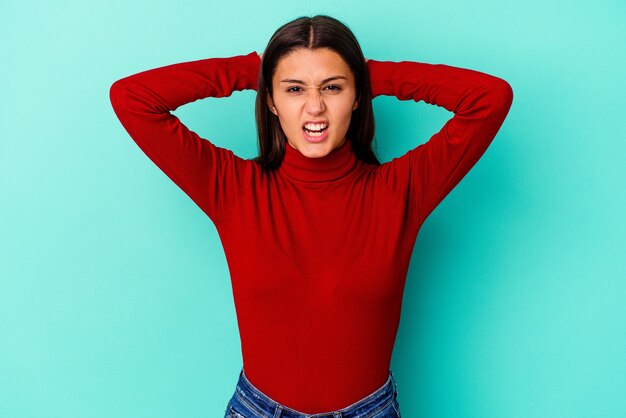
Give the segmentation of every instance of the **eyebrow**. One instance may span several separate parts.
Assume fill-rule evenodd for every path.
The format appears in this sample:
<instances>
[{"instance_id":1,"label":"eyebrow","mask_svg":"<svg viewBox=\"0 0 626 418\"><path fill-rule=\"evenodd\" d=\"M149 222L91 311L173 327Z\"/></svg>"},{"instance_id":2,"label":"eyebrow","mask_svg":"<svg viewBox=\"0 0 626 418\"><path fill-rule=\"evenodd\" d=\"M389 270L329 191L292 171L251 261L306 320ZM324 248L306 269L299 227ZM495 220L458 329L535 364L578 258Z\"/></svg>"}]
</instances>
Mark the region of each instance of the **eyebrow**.
<instances>
[{"instance_id":1,"label":"eyebrow","mask_svg":"<svg viewBox=\"0 0 626 418\"><path fill-rule=\"evenodd\" d=\"M336 80L341 79L347 80L347 77L338 75L335 76L331 77L330 77L323 80L321 84L324 84L328 82ZM305 85L304 81L293 79L286 79L279 81L282 83L293 83Z\"/></svg>"}]
</instances>

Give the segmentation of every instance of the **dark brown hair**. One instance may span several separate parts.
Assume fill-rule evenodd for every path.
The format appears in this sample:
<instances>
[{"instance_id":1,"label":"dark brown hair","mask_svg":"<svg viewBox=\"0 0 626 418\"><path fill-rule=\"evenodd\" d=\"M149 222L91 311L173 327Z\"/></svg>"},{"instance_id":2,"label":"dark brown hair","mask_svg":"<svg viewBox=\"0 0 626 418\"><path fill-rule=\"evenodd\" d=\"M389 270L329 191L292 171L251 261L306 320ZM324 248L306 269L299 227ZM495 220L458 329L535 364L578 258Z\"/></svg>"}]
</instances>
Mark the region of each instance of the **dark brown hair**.
<instances>
[{"instance_id":1,"label":"dark brown hair","mask_svg":"<svg viewBox=\"0 0 626 418\"><path fill-rule=\"evenodd\" d=\"M359 105L352 113L351 120L346 136L349 138L356 156L367 163L381 165L372 149L375 125L372 104L372 96L368 68L360 46L354 35L348 27L336 19L325 15L318 15L311 17L301 17L283 25L274 33L262 55L261 67L259 73L255 110L257 130L259 141L259 156L254 159L267 171L277 169L282 162L287 144L287 139L280 125L279 118L268 109L267 96L273 97L272 79L279 61L282 57L299 48L329 48L341 56L354 74L356 95Z\"/></svg>"}]
</instances>

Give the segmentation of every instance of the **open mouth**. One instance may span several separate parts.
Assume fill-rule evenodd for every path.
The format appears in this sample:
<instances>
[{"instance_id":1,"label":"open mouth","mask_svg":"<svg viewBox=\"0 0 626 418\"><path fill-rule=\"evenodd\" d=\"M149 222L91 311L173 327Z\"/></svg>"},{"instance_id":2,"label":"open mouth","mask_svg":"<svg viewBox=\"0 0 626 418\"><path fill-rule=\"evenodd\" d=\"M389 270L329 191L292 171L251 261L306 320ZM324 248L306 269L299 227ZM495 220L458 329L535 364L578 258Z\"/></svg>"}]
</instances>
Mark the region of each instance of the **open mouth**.
<instances>
[{"instance_id":1,"label":"open mouth","mask_svg":"<svg viewBox=\"0 0 626 418\"><path fill-rule=\"evenodd\" d=\"M309 135L312 136L321 136L324 131L328 129L328 125L323 123L319 123L321 124L308 124L304 125L302 129Z\"/></svg>"}]
</instances>

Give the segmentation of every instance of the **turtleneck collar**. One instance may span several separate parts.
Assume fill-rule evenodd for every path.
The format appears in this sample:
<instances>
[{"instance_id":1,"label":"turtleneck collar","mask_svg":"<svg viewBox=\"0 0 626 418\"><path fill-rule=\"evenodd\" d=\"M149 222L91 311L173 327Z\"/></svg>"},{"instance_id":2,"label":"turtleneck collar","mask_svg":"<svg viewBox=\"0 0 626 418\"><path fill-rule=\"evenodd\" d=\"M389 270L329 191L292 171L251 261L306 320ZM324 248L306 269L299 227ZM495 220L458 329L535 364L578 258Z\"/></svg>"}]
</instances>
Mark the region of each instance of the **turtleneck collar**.
<instances>
[{"instance_id":1,"label":"turtleneck collar","mask_svg":"<svg viewBox=\"0 0 626 418\"><path fill-rule=\"evenodd\" d=\"M298 180L306 182L321 182L337 180L350 173L355 167L358 160L352 149L352 145L348 137L345 142L325 156L317 158L310 158L303 155L299 150L295 149L290 145L286 143L285 150L285 154L279 170L291 177Z\"/></svg>"}]
</instances>

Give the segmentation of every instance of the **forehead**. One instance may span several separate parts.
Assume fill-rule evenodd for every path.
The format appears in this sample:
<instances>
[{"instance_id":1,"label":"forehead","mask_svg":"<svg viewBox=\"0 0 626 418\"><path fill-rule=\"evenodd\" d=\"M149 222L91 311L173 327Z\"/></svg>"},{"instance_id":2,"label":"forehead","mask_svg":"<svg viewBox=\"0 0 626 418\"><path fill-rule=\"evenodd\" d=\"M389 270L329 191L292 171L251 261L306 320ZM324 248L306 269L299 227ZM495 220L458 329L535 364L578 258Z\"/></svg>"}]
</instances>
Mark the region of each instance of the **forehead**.
<instances>
[{"instance_id":1,"label":"forehead","mask_svg":"<svg viewBox=\"0 0 626 418\"><path fill-rule=\"evenodd\" d=\"M332 76L343 76L351 80L353 79L352 72L347 64L340 55L331 49L327 48L310 49L306 48L298 48L279 60L276 69L274 77L274 82L279 82L284 79L294 79L312 82L318 82Z\"/></svg>"}]
</instances>

